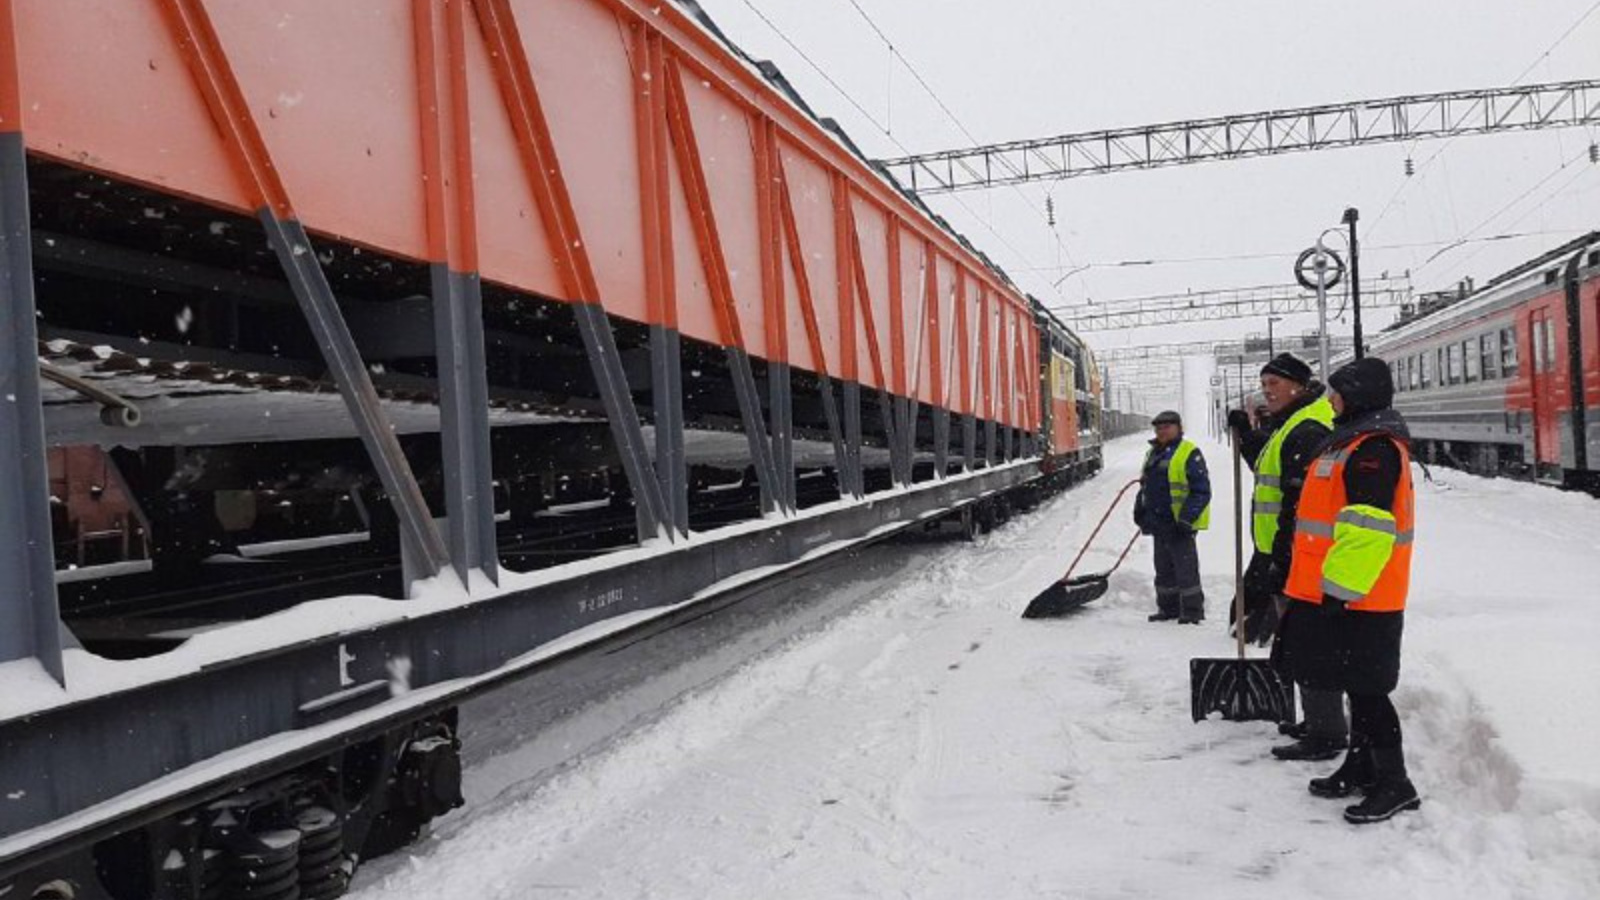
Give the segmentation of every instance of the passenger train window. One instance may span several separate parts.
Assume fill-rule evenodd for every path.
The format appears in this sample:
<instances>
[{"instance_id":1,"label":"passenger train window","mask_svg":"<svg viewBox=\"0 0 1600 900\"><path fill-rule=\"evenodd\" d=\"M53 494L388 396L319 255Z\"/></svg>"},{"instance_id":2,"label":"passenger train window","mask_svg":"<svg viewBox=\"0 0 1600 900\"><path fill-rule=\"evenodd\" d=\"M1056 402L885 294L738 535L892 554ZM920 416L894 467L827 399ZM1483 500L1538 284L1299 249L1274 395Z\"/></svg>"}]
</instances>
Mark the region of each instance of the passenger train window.
<instances>
[{"instance_id":1,"label":"passenger train window","mask_svg":"<svg viewBox=\"0 0 1600 900\"><path fill-rule=\"evenodd\" d=\"M1476 338L1463 342L1460 346L1463 359L1463 368L1464 380L1469 383L1478 381L1480 376L1480 365L1481 361L1478 349L1478 342Z\"/></svg>"},{"instance_id":2,"label":"passenger train window","mask_svg":"<svg viewBox=\"0 0 1600 900\"><path fill-rule=\"evenodd\" d=\"M1410 389L1414 390L1420 388L1419 371L1419 361L1417 356L1412 356L1407 358L1406 364L1407 372L1407 379Z\"/></svg>"},{"instance_id":3,"label":"passenger train window","mask_svg":"<svg viewBox=\"0 0 1600 900\"><path fill-rule=\"evenodd\" d=\"M1498 369L1499 361L1498 332L1481 335L1479 339L1481 364L1481 375L1484 380L1493 380L1499 377Z\"/></svg>"},{"instance_id":4,"label":"passenger train window","mask_svg":"<svg viewBox=\"0 0 1600 900\"><path fill-rule=\"evenodd\" d=\"M1517 340L1516 329L1514 325L1501 329L1500 336L1501 370L1503 377L1510 378L1514 377L1518 374L1519 366L1517 350Z\"/></svg>"},{"instance_id":5,"label":"passenger train window","mask_svg":"<svg viewBox=\"0 0 1600 900\"><path fill-rule=\"evenodd\" d=\"M1420 357L1420 363L1419 367L1420 375L1420 388L1427 389L1433 385L1434 380L1433 375L1433 354L1424 352Z\"/></svg>"},{"instance_id":6,"label":"passenger train window","mask_svg":"<svg viewBox=\"0 0 1600 900\"><path fill-rule=\"evenodd\" d=\"M1445 351L1447 359L1447 371L1448 383L1454 385L1462 382L1462 357L1460 344L1451 344Z\"/></svg>"}]
</instances>

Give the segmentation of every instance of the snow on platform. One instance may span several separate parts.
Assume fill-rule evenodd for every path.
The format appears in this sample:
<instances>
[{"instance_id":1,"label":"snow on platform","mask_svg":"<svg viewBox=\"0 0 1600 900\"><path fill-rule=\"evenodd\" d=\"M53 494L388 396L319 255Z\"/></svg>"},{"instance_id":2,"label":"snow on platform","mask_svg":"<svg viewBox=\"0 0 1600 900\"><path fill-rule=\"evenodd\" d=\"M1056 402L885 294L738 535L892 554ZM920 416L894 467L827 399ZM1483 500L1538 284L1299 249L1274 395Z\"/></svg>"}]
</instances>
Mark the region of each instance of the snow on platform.
<instances>
[{"instance_id":1,"label":"snow on platform","mask_svg":"<svg viewBox=\"0 0 1600 900\"><path fill-rule=\"evenodd\" d=\"M1437 471L1435 484L1419 484L1418 544L1398 703L1423 810L1359 829L1341 820L1342 802L1310 797L1304 783L1333 765L1275 762L1266 751L1279 739L1267 723L1189 722L1187 660L1233 652L1224 627L1232 583L1231 481L1225 448L1204 444L1219 494L1201 552L1210 619L1202 628L1145 622L1154 605L1148 544L1140 547L1105 597L1064 621L1022 621L1024 602L1056 575L1117 488L1134 475L1144 445L1136 438L1113 444L1104 475L976 543L920 549L920 562L857 609L676 701L656 720L547 779L514 787L440 822L432 838L364 870L354 898L524 897L1297 898L1600 898L1600 604L1599 501L1537 487ZM1132 526L1107 534L1085 568L1103 570Z\"/></svg>"}]
</instances>

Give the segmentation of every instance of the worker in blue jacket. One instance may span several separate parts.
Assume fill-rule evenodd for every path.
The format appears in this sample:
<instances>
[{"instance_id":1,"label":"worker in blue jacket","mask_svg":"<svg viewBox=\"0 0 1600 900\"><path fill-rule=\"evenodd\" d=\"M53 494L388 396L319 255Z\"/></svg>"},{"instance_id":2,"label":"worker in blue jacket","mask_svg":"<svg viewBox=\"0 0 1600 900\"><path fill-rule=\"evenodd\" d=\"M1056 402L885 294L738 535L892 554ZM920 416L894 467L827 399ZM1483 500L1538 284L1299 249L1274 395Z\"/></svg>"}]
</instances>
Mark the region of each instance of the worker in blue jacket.
<instances>
[{"instance_id":1,"label":"worker in blue jacket","mask_svg":"<svg viewBox=\"0 0 1600 900\"><path fill-rule=\"evenodd\" d=\"M1196 535L1208 526L1211 489L1205 459L1195 444L1183 437L1181 417L1175 411L1160 412L1151 422L1155 434L1143 465L1140 490L1135 504L1134 519L1141 532L1151 536L1154 542L1155 582L1158 610L1148 618L1152 622L1176 620L1181 624L1197 624L1204 619L1204 596L1200 581Z\"/></svg>"}]
</instances>

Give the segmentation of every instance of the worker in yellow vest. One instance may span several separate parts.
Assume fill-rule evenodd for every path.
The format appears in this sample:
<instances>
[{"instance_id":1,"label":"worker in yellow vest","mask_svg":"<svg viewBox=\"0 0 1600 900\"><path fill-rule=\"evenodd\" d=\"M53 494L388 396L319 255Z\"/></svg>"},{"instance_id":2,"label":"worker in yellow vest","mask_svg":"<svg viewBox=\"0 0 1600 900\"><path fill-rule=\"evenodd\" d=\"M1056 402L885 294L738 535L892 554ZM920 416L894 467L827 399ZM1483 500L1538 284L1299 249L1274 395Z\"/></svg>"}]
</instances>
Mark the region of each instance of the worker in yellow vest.
<instances>
[{"instance_id":1,"label":"worker in yellow vest","mask_svg":"<svg viewBox=\"0 0 1600 900\"><path fill-rule=\"evenodd\" d=\"M1254 474L1250 523L1254 553L1243 577L1246 640L1264 645L1271 640L1289 603L1280 599L1289 570L1298 502L1308 465L1314 453L1331 431L1335 414L1322 385L1313 379L1309 364L1285 352L1271 359L1260 371L1260 385L1269 415L1254 428L1242 410L1231 411L1228 421ZM1336 758L1346 747L1348 730L1342 693L1318 690L1302 684L1300 692L1304 721L1280 725L1280 731L1296 740L1271 750L1276 758L1288 760L1324 760ZM1281 663L1281 646L1274 644L1274 659Z\"/></svg>"},{"instance_id":2,"label":"worker in yellow vest","mask_svg":"<svg viewBox=\"0 0 1600 900\"><path fill-rule=\"evenodd\" d=\"M1362 791L1366 799L1344 810L1346 821L1359 824L1381 821L1421 805L1418 793L1406 774L1399 717L1389 695L1397 685L1414 534L1414 496L1410 470L1409 433L1403 418L1391 406L1394 385L1385 362L1369 357L1344 366L1329 377L1330 400L1336 412L1335 429L1319 449L1307 475L1298 506L1292 561L1284 592L1296 608L1282 620L1284 656L1295 680L1318 689L1346 692L1351 706L1351 746L1337 771L1308 785L1314 795L1338 798Z\"/></svg>"},{"instance_id":3,"label":"worker in yellow vest","mask_svg":"<svg viewBox=\"0 0 1600 900\"><path fill-rule=\"evenodd\" d=\"M1204 596L1200 581L1196 534L1208 527L1211 489L1204 457L1194 444L1183 437L1180 414L1169 410L1158 413L1152 420L1154 435L1143 466L1140 491L1135 503L1134 519L1141 532L1153 537L1157 611L1149 616L1150 622L1175 620L1182 624L1197 624L1204 619Z\"/></svg>"}]
</instances>

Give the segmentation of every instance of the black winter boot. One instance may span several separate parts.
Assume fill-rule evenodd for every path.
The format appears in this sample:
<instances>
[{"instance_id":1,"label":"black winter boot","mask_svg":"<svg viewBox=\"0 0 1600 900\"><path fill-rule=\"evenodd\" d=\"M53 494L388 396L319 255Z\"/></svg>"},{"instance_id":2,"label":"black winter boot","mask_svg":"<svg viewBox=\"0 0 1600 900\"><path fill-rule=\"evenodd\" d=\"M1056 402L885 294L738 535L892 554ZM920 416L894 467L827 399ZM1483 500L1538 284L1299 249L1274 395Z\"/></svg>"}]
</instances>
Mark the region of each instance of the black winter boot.
<instances>
[{"instance_id":1,"label":"black winter boot","mask_svg":"<svg viewBox=\"0 0 1600 900\"><path fill-rule=\"evenodd\" d=\"M1179 613L1175 611L1161 610L1148 616L1148 621L1155 622L1171 621L1179 618Z\"/></svg>"},{"instance_id":2,"label":"black winter boot","mask_svg":"<svg viewBox=\"0 0 1600 900\"><path fill-rule=\"evenodd\" d=\"M1372 748L1370 755L1376 780L1363 801L1344 810L1344 819L1353 824L1367 824L1385 821L1401 812L1419 809L1421 803L1418 793L1407 775L1401 747L1385 748Z\"/></svg>"},{"instance_id":3,"label":"black winter boot","mask_svg":"<svg viewBox=\"0 0 1600 900\"><path fill-rule=\"evenodd\" d=\"M1308 791L1315 796L1332 799L1345 798L1358 791L1364 794L1372 787L1376 780L1368 745L1364 738L1355 737L1340 767L1328 776L1309 780Z\"/></svg>"},{"instance_id":4,"label":"black winter boot","mask_svg":"<svg viewBox=\"0 0 1600 900\"><path fill-rule=\"evenodd\" d=\"M1336 758L1346 746L1346 742L1342 738L1320 737L1309 734L1293 743L1271 748L1271 754L1277 759L1289 761L1324 761Z\"/></svg>"}]
</instances>

